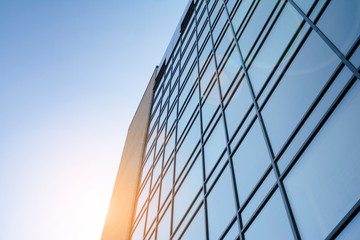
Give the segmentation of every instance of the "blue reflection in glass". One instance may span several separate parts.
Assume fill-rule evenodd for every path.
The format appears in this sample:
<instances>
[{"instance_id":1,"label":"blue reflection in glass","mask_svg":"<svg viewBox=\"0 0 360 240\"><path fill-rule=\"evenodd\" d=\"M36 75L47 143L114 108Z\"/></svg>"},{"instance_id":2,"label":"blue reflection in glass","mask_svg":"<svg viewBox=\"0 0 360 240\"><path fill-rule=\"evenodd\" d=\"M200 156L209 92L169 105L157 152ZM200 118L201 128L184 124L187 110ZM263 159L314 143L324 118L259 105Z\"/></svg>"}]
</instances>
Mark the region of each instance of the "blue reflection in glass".
<instances>
[{"instance_id":1,"label":"blue reflection in glass","mask_svg":"<svg viewBox=\"0 0 360 240\"><path fill-rule=\"evenodd\" d=\"M360 198L360 163L359 159L360 139L360 107L360 85L358 80L353 87L340 104L305 151L285 180L284 182L288 195L299 229L303 239L324 239L336 225Z\"/></svg>"},{"instance_id":2,"label":"blue reflection in glass","mask_svg":"<svg viewBox=\"0 0 360 240\"><path fill-rule=\"evenodd\" d=\"M207 199L208 214L209 236L210 240L214 239L218 239L225 230L229 223L231 219L235 216L236 212L236 208L234 198L232 179L230 173L229 165L224 170L218 181L216 182L214 187L211 191Z\"/></svg>"},{"instance_id":3,"label":"blue reflection in glass","mask_svg":"<svg viewBox=\"0 0 360 240\"><path fill-rule=\"evenodd\" d=\"M233 161L236 180L238 193L240 202L240 205L245 201L271 162L265 143L263 136L258 120L256 120L250 130L247 134L245 138L238 148L233 156Z\"/></svg>"},{"instance_id":4,"label":"blue reflection in glass","mask_svg":"<svg viewBox=\"0 0 360 240\"><path fill-rule=\"evenodd\" d=\"M206 239L205 230L205 220L204 216L205 216L203 207L201 207L192 221L190 225L186 230L184 234L180 239L187 240L204 240Z\"/></svg>"},{"instance_id":5,"label":"blue reflection in glass","mask_svg":"<svg viewBox=\"0 0 360 240\"><path fill-rule=\"evenodd\" d=\"M357 215L349 224L341 233L336 239L337 240L349 240L360 239L360 214L358 213Z\"/></svg>"},{"instance_id":6,"label":"blue reflection in glass","mask_svg":"<svg viewBox=\"0 0 360 240\"><path fill-rule=\"evenodd\" d=\"M268 202L245 233L246 240L265 240L263 239L289 240L294 239L284 206L280 194L277 190Z\"/></svg>"},{"instance_id":7,"label":"blue reflection in glass","mask_svg":"<svg viewBox=\"0 0 360 240\"><path fill-rule=\"evenodd\" d=\"M262 111L262 113L272 146L276 155L284 143L300 120L321 89L330 77L339 62L338 58L316 33L312 32L300 51L292 63Z\"/></svg>"}]
</instances>

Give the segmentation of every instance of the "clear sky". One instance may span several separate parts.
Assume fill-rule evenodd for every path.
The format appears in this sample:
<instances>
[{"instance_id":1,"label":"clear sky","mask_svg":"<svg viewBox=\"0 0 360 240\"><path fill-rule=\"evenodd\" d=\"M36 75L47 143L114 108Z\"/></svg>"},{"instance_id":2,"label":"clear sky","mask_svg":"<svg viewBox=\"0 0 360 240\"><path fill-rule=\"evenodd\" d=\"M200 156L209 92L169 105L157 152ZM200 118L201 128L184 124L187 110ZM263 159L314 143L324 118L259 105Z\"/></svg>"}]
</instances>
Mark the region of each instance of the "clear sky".
<instances>
[{"instance_id":1,"label":"clear sky","mask_svg":"<svg viewBox=\"0 0 360 240\"><path fill-rule=\"evenodd\" d=\"M43 240L100 239L128 127L153 71L155 67L159 63L188 1L189 0L33 0L0 0L0 240Z\"/></svg>"}]
</instances>

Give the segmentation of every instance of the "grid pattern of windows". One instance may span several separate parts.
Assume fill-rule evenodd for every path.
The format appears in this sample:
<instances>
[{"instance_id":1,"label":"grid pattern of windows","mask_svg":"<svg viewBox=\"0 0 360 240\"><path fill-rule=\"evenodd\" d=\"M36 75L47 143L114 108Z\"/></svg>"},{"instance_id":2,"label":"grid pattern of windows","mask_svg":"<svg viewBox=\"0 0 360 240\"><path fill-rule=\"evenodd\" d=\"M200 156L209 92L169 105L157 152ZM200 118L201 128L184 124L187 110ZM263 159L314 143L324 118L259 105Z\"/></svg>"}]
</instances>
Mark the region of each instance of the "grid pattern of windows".
<instances>
[{"instance_id":1,"label":"grid pattern of windows","mask_svg":"<svg viewBox=\"0 0 360 240\"><path fill-rule=\"evenodd\" d=\"M193 1L193 11L167 62L165 71L155 88L145 156L131 236L133 240L146 239L248 239L349 239L359 238L360 178L360 73L360 2L356 0L211 0Z\"/></svg>"}]
</instances>

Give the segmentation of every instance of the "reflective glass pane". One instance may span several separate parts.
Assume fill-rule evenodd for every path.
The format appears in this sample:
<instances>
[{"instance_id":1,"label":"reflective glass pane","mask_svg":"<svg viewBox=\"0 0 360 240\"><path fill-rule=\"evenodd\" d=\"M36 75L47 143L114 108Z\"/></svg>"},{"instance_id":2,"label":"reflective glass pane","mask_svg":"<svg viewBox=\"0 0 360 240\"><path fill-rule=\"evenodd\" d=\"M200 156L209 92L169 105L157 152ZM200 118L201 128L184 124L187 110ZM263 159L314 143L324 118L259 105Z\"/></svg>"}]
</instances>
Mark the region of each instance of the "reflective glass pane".
<instances>
[{"instance_id":1,"label":"reflective glass pane","mask_svg":"<svg viewBox=\"0 0 360 240\"><path fill-rule=\"evenodd\" d=\"M358 213L357 215L349 224L340 234L336 239L337 240L349 240L360 239L360 214Z\"/></svg>"},{"instance_id":2,"label":"reflective glass pane","mask_svg":"<svg viewBox=\"0 0 360 240\"><path fill-rule=\"evenodd\" d=\"M256 120L243 141L238 148L233 156L233 161L236 180L239 199L241 204L245 201L257 183L260 179L271 162L260 126L257 120Z\"/></svg>"},{"instance_id":3,"label":"reflective glass pane","mask_svg":"<svg viewBox=\"0 0 360 240\"><path fill-rule=\"evenodd\" d=\"M288 5L286 5L272 29L269 35L266 39L259 52L255 58L251 66L248 70L249 76L256 95L258 94L266 80L277 63L300 24L302 19L295 9ZM295 40L299 42L299 39ZM282 60L287 61L288 59Z\"/></svg>"},{"instance_id":4,"label":"reflective glass pane","mask_svg":"<svg viewBox=\"0 0 360 240\"><path fill-rule=\"evenodd\" d=\"M184 234L181 238L181 239L186 240L204 240L206 239L205 228L205 216L203 207L201 207L192 221L190 225L186 230Z\"/></svg>"},{"instance_id":5,"label":"reflective glass pane","mask_svg":"<svg viewBox=\"0 0 360 240\"><path fill-rule=\"evenodd\" d=\"M168 207L158 226L157 235L157 240L168 240L170 237L171 211L171 207Z\"/></svg>"},{"instance_id":6,"label":"reflective glass pane","mask_svg":"<svg viewBox=\"0 0 360 240\"><path fill-rule=\"evenodd\" d=\"M274 194L261 211L249 228L245 233L246 240L259 240L268 239L285 240L289 240L294 239L289 221L288 220L284 205L281 197L279 191L276 191ZM311 239L316 239L315 237Z\"/></svg>"},{"instance_id":7,"label":"reflective glass pane","mask_svg":"<svg viewBox=\"0 0 360 240\"><path fill-rule=\"evenodd\" d=\"M154 221L157 215L158 208L159 194L159 188L157 188L155 193L150 201L148 209L147 223L146 226L147 231L149 231L149 229Z\"/></svg>"},{"instance_id":8,"label":"reflective glass pane","mask_svg":"<svg viewBox=\"0 0 360 240\"><path fill-rule=\"evenodd\" d=\"M145 217L146 217L144 213L143 215L133 234L131 239L134 240L136 240L143 239L145 223Z\"/></svg>"},{"instance_id":9,"label":"reflective glass pane","mask_svg":"<svg viewBox=\"0 0 360 240\"><path fill-rule=\"evenodd\" d=\"M181 145L177 153L176 158L176 178L177 178L187 162L197 143L199 142L200 138L200 124L199 117L197 117L194 122Z\"/></svg>"},{"instance_id":10,"label":"reflective glass pane","mask_svg":"<svg viewBox=\"0 0 360 240\"><path fill-rule=\"evenodd\" d=\"M303 239L324 239L329 233L360 198L360 163L359 159L360 139L360 107L360 85L357 81L350 91L345 97L333 113L305 151L287 177L284 182L300 233Z\"/></svg>"},{"instance_id":11,"label":"reflective glass pane","mask_svg":"<svg viewBox=\"0 0 360 240\"><path fill-rule=\"evenodd\" d=\"M236 213L236 208L232 180L230 172L230 168L227 166L211 191L207 198L208 215L209 233L209 239L218 239L222 234Z\"/></svg>"},{"instance_id":12,"label":"reflective glass pane","mask_svg":"<svg viewBox=\"0 0 360 240\"><path fill-rule=\"evenodd\" d=\"M228 132L230 138L232 137L236 129L239 125L242 120L249 109L251 104L252 104L252 100L250 95L248 86L245 79L243 78L240 84L235 91L230 101L226 107L225 110Z\"/></svg>"},{"instance_id":13,"label":"reflective glass pane","mask_svg":"<svg viewBox=\"0 0 360 240\"><path fill-rule=\"evenodd\" d=\"M353 43L360 35L360 1L356 0L332 0L321 17L317 25L320 29L335 45L339 50L346 54L349 49Z\"/></svg>"},{"instance_id":14,"label":"reflective glass pane","mask_svg":"<svg viewBox=\"0 0 360 240\"><path fill-rule=\"evenodd\" d=\"M219 158L221 154L225 148L226 144L225 132L224 131L224 126L222 118L220 118L218 122L213 131L207 140L204 146L205 168L206 172L206 176L208 176L210 172Z\"/></svg>"},{"instance_id":15,"label":"reflective glass pane","mask_svg":"<svg viewBox=\"0 0 360 240\"><path fill-rule=\"evenodd\" d=\"M231 83L241 68L241 60L240 55L237 49L235 47L234 49L227 60L224 67L221 72L219 77L220 79L221 91L223 95L224 96L228 89Z\"/></svg>"},{"instance_id":16,"label":"reflective glass pane","mask_svg":"<svg viewBox=\"0 0 360 240\"><path fill-rule=\"evenodd\" d=\"M201 97L205 100L205 101L203 105L202 106L202 117L204 130L206 128L214 114L220 103L220 99L219 92L218 84L215 80L215 82L213 82L210 92L208 91L206 95Z\"/></svg>"},{"instance_id":17,"label":"reflective glass pane","mask_svg":"<svg viewBox=\"0 0 360 240\"><path fill-rule=\"evenodd\" d=\"M195 198L196 194L198 193L202 186L203 181L202 172L202 161L198 158L194 163L175 196L174 201L174 220L173 218L174 227L176 227L185 214L186 211L189 207L191 203Z\"/></svg>"},{"instance_id":18,"label":"reflective glass pane","mask_svg":"<svg viewBox=\"0 0 360 240\"><path fill-rule=\"evenodd\" d=\"M162 205L166 198L169 194L172 188L173 184L173 170L174 172L173 165L173 161L165 174L163 179L162 180L161 197L161 202L160 200L161 205Z\"/></svg>"},{"instance_id":19,"label":"reflective glass pane","mask_svg":"<svg viewBox=\"0 0 360 240\"><path fill-rule=\"evenodd\" d=\"M321 89L330 77L339 62L338 58L316 33L312 32L308 39L292 63L262 111L263 116L275 155L279 151L282 146L302 117Z\"/></svg>"}]
</instances>

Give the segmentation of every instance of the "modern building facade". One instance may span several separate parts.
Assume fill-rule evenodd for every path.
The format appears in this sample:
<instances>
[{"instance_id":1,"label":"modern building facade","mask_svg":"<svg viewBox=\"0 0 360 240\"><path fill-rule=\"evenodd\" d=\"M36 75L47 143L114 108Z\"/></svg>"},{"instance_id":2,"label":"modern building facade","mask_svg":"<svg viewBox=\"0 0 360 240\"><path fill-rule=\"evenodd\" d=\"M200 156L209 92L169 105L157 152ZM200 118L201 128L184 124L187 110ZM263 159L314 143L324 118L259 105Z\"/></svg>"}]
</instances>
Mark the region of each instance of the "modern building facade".
<instances>
[{"instance_id":1,"label":"modern building facade","mask_svg":"<svg viewBox=\"0 0 360 240\"><path fill-rule=\"evenodd\" d=\"M192 0L188 4L161 63L154 73L130 129L124 151L137 152L135 157L123 155L102 239L159 239L231 239L251 240L256 239L360 239L360 46L360 1L356 0L197 0ZM136 166L130 171L125 165L134 161ZM135 137L132 128L142 133ZM118 200L126 195L126 200Z\"/></svg>"}]
</instances>

